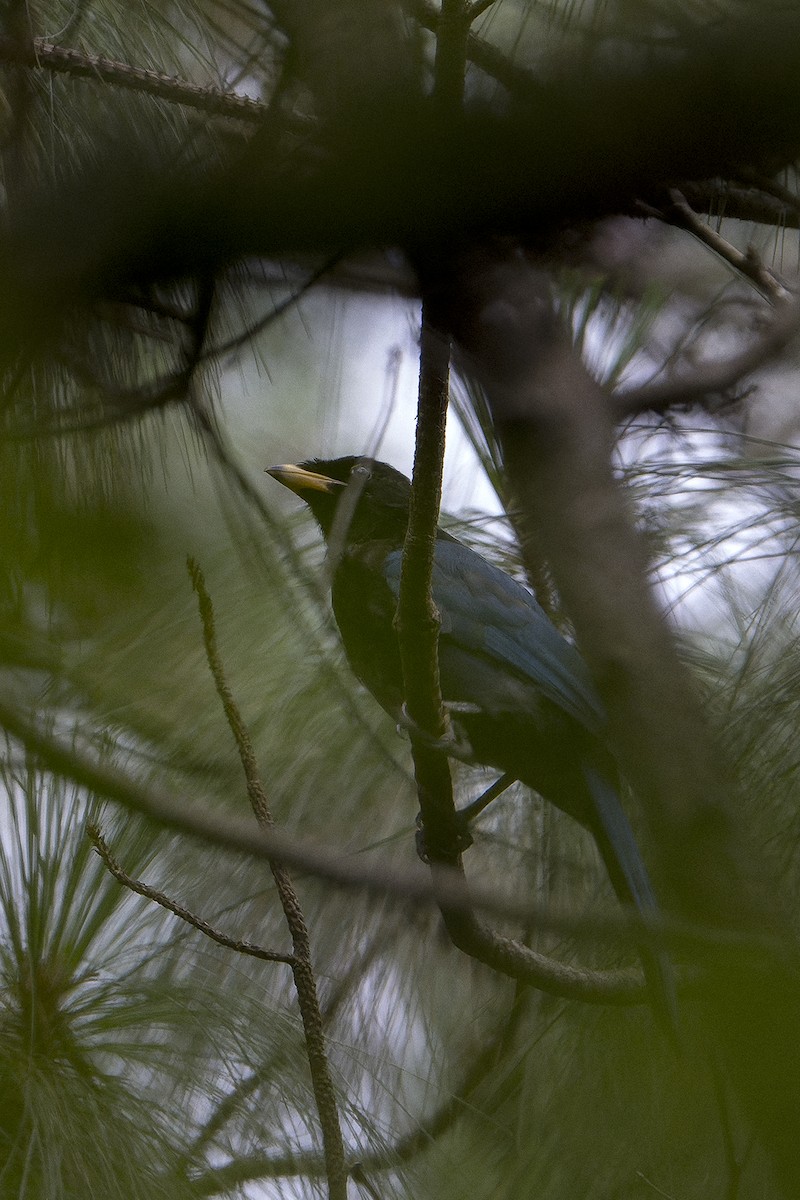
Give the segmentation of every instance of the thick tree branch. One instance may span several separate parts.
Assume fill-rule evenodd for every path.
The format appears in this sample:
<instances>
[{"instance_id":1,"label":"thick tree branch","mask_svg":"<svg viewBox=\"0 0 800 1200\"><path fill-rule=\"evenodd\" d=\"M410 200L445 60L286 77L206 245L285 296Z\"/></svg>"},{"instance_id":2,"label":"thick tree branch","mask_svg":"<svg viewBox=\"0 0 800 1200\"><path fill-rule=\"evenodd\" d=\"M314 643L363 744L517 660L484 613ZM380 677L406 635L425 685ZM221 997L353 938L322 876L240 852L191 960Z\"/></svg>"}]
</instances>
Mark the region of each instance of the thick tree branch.
<instances>
[{"instance_id":1,"label":"thick tree branch","mask_svg":"<svg viewBox=\"0 0 800 1200\"><path fill-rule=\"evenodd\" d=\"M4 293L0 316L0 343L6 355L50 336L67 310L136 281L175 278L253 254L288 257L331 253L332 248L403 245L422 263L432 249L489 229L550 242L565 225L632 210L637 198L658 205L676 183L693 206L700 206L692 186L709 187L711 198L728 195L724 182L748 167L770 174L800 155L800 47L797 12L730 22L696 37L680 58L642 70L535 81L534 94L509 112L475 108L457 117L440 113L420 94L401 105L381 92L368 111L343 109L329 125L318 124L286 154L286 130L277 119L260 125L239 157L179 174L168 148L158 163L128 144L104 158L102 173L87 165L83 179L79 165L55 188L32 189L9 208L0 245L0 270Z\"/></svg>"},{"instance_id":2,"label":"thick tree branch","mask_svg":"<svg viewBox=\"0 0 800 1200\"><path fill-rule=\"evenodd\" d=\"M650 844L662 893L685 915L712 923L791 937L781 898L736 821L735 788L711 738L702 708L648 588L646 557L611 466L613 428L603 393L581 363L554 311L545 279L522 258L487 258L466 264L454 309L463 316L458 332L486 386L516 495L538 530L562 596L606 704L609 740L644 807L651 833ZM776 1166L787 1196L794 1197L800 1188L800 1157L792 1115L800 1104L800 1057L795 1026L800 1004L800 979L794 958L731 951L707 957L700 993L704 1031L732 1082L741 1103Z\"/></svg>"}]
</instances>

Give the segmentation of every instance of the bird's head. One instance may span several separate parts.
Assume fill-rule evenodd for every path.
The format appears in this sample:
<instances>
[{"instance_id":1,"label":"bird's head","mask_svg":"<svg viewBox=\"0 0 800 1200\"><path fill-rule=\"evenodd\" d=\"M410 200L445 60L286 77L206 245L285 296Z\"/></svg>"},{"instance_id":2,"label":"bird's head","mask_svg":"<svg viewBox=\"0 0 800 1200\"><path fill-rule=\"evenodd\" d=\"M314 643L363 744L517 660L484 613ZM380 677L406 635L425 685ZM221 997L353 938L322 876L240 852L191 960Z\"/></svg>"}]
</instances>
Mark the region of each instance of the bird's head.
<instances>
[{"instance_id":1,"label":"bird's head","mask_svg":"<svg viewBox=\"0 0 800 1200\"><path fill-rule=\"evenodd\" d=\"M330 536L341 503L347 531L346 540L358 542L373 538L385 538L402 541L406 531L411 484L407 477L386 463L357 456L349 456L331 460L315 459L267 468L267 473L294 492L308 504L326 538Z\"/></svg>"}]
</instances>

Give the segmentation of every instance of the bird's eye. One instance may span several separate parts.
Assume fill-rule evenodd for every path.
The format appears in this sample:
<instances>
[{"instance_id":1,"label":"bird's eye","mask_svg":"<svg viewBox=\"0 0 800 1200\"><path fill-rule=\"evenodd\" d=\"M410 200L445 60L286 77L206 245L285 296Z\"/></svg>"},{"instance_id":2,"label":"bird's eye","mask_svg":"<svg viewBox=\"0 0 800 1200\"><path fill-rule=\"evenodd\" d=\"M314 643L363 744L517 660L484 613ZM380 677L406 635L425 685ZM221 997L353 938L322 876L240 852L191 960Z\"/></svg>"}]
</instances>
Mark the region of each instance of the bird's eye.
<instances>
[{"instance_id":1,"label":"bird's eye","mask_svg":"<svg viewBox=\"0 0 800 1200\"><path fill-rule=\"evenodd\" d=\"M365 481L371 479L372 472L366 464L360 463L352 468L351 476Z\"/></svg>"}]
</instances>

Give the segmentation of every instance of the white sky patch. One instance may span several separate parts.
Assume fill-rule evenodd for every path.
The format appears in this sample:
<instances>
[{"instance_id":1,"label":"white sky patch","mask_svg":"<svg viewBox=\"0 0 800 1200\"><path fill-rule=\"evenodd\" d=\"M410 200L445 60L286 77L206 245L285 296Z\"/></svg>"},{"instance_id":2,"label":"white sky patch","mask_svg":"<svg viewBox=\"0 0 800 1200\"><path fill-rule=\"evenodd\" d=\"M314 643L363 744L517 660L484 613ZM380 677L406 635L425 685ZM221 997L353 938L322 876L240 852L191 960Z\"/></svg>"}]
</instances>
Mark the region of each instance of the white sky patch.
<instances>
[{"instance_id":1,"label":"white sky patch","mask_svg":"<svg viewBox=\"0 0 800 1200\"><path fill-rule=\"evenodd\" d=\"M329 292L299 302L306 330L300 335L298 316L291 323L300 354L315 360L301 373L308 379L302 399L297 398L298 383L290 351L277 350L273 359L267 346L257 354L241 354L224 372L222 386L224 412L236 450L255 474L273 462L361 453L372 448L377 430L384 431L377 455L410 476L413 459L418 383L418 304L398 297L343 295L332 304ZM466 508L491 513L499 512L497 498L484 476L454 413L448 419L443 508L454 513ZM396 388L390 378L396 369Z\"/></svg>"}]
</instances>

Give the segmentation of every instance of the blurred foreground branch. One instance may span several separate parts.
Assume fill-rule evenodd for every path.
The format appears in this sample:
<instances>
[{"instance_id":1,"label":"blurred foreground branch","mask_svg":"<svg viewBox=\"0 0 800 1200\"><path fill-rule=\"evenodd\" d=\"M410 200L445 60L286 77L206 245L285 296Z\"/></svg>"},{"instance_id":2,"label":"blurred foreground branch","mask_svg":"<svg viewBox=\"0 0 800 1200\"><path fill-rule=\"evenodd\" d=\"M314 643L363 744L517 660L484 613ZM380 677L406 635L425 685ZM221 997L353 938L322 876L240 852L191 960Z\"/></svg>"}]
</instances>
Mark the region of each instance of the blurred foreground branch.
<instances>
[{"instance_id":1,"label":"blurred foreground branch","mask_svg":"<svg viewBox=\"0 0 800 1200\"><path fill-rule=\"evenodd\" d=\"M466 261L453 300L457 334L488 394L516 498L538 533L607 709L609 739L646 813L661 890L682 914L695 920L792 938L780 895L736 820L735 787L713 742L698 699L647 584L647 562L623 493L612 472L613 421L605 395L581 362L555 312L546 279L523 258L476 254ZM800 977L793 957L730 950L707 955L700 995L708 1036L748 1116L771 1155L786 1196L796 1196L800 1185L800 1160L793 1115L800 1103L800 1051L794 1031L800 1006Z\"/></svg>"},{"instance_id":2,"label":"blurred foreground branch","mask_svg":"<svg viewBox=\"0 0 800 1200\"><path fill-rule=\"evenodd\" d=\"M32 173L15 188L0 235L0 364L17 363L20 353L58 341L67 314L140 285L179 280L257 255L309 263L346 248L402 247L419 268L441 248L490 230L557 247L564 228L618 213L636 214L639 202L662 208L676 185L696 211L714 211L729 197L727 212L745 214L749 196L762 219L784 224L797 218L783 203L751 186L728 196L742 174L773 175L800 155L800 102L796 86L800 60L797 12L775 10L768 21L752 15L694 32L680 57L657 59L636 70L561 73L552 77L530 75L529 93L507 110L472 101L461 113L443 112L403 73L402 101L371 72L375 95L347 81L356 39L345 38L334 84L326 78L325 59L306 67L321 110L297 135L297 110L272 104L252 133L220 138L213 154L205 140L165 118L141 143L126 125L113 132L88 114L67 164L57 175ZM398 61L409 56L402 30L376 12L382 63L390 59L394 36ZM314 57L313 30L287 5L303 55ZM143 70L136 86L163 87L159 74ZM472 44L462 28L464 51ZM325 107L329 87L336 97Z\"/></svg>"}]
</instances>

